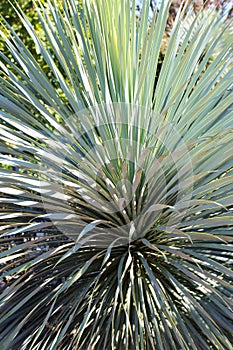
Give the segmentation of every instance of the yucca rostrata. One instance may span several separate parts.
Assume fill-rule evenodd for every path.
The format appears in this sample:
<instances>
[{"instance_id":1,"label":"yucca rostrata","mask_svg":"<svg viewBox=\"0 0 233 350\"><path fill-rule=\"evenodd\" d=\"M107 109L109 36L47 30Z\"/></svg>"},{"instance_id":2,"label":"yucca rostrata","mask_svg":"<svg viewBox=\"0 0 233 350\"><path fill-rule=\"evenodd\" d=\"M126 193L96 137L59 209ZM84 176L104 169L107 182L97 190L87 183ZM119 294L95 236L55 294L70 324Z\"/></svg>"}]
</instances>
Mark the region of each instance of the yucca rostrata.
<instances>
[{"instance_id":1,"label":"yucca rostrata","mask_svg":"<svg viewBox=\"0 0 233 350\"><path fill-rule=\"evenodd\" d=\"M161 66L160 55L170 1L164 1L159 12L152 21L148 21L149 1L145 2L139 19L135 14L135 2L116 0L85 0L81 5L74 0L64 0L63 10L58 12L55 0L44 5L37 1L40 22L45 34L41 40L23 12L16 9L51 74L46 76L34 56L25 48L23 40L9 27L5 42L12 59L1 53L0 99L1 139L0 143L1 157L1 237L0 269L2 277L2 292L0 296L0 349L35 350L76 349L80 350L171 349L221 350L232 349L232 230L233 224L232 205L233 201L232 78L232 37L227 27L215 13L202 12L190 22L186 9L179 12L167 44L165 56Z\"/></svg>"}]
</instances>

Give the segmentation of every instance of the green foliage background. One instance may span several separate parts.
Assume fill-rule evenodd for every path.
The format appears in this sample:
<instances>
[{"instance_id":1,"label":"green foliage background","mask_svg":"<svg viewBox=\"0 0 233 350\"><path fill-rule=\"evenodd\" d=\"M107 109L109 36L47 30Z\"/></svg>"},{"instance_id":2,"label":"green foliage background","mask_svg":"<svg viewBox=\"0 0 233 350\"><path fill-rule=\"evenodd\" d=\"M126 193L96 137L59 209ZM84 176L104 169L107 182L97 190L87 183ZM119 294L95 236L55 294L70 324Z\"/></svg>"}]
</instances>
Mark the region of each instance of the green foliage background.
<instances>
[{"instance_id":1,"label":"green foliage background","mask_svg":"<svg viewBox=\"0 0 233 350\"><path fill-rule=\"evenodd\" d=\"M0 13L3 18L7 20L7 21L12 27L25 44L30 50L35 52L35 46L32 39L28 34L27 31L19 19L17 14L15 10L10 1L4 1L0 3ZM33 5L33 1L27 0L18 0L17 5L21 7L25 12L38 33L42 38L42 30L40 27L38 20L38 15ZM2 52L4 50L4 46L2 38L0 38L0 48ZM1 25L3 24L3 20L1 18ZM42 57L40 61L42 64Z\"/></svg>"},{"instance_id":2,"label":"green foliage background","mask_svg":"<svg viewBox=\"0 0 233 350\"><path fill-rule=\"evenodd\" d=\"M43 58L36 50L35 45L31 37L28 33L25 27L19 18L15 9L12 5L13 4L19 7L26 13L28 18L34 27L37 34L42 40L46 41L43 30L40 24L37 12L35 6L31 0L20 0L9 2L11 1L7 0L0 3L0 23L1 27L4 26L4 18L12 28L13 28L15 32L34 56L37 56L37 61L40 65L45 71L52 80L51 74L46 63L44 62ZM7 51L3 40L0 35L0 51L4 52L8 57L12 57L11 53ZM62 7L62 0L58 0L57 2L60 10ZM41 3L46 6L47 0L41 0Z\"/></svg>"}]
</instances>

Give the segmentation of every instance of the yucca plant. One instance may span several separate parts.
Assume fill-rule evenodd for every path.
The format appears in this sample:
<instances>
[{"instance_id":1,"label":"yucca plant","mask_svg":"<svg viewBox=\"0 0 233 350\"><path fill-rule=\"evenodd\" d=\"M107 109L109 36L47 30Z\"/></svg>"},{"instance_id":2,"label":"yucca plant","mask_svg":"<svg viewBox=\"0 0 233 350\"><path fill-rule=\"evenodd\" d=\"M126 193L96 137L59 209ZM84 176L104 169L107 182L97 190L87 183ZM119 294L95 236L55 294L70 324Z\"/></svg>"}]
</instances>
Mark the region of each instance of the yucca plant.
<instances>
[{"instance_id":1,"label":"yucca plant","mask_svg":"<svg viewBox=\"0 0 233 350\"><path fill-rule=\"evenodd\" d=\"M228 26L213 12L202 12L191 21L183 20L189 9L180 10L167 44L162 66L159 62L170 2L165 0L152 20L148 22L149 1L144 1L139 19L135 14L135 2L120 0L91 0L81 3L74 0L64 0L64 7L59 11L55 1L48 2L46 7L36 0L40 23L46 40L40 39L24 13L16 7L19 18L34 41L39 56L51 70L51 80L43 71L37 61L11 27L2 19L10 34L3 39L14 60L9 59L1 51L0 100L1 139L0 144L2 164L0 174L1 209L0 264L2 290L0 297L0 349L10 350L101 349L197 349L232 349L232 251L233 205L232 76L232 36L228 31Z\"/></svg>"}]
</instances>

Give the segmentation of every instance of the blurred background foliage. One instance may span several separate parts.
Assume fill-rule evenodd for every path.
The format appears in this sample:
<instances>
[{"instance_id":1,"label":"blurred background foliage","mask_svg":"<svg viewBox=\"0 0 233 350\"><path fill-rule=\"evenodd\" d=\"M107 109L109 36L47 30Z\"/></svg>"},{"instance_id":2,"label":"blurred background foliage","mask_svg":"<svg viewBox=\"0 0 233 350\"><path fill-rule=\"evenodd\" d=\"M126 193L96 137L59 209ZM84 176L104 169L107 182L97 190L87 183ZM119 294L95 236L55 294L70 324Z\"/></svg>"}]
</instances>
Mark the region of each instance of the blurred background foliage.
<instances>
[{"instance_id":1,"label":"blurred background foliage","mask_svg":"<svg viewBox=\"0 0 233 350\"><path fill-rule=\"evenodd\" d=\"M35 29L37 34L41 39L41 40L45 40L44 32L40 24L39 17L32 0L22 0L12 1L7 0L0 2L0 14L1 16L0 21L1 29L7 33L8 31L4 23L4 18L20 38L25 45L31 52L35 56L37 56L37 61L40 65L50 77L50 71L47 65L44 61L42 57L36 50L33 40L20 20L14 6L19 7L24 11L31 23ZM11 53L7 49L4 43L4 39L0 35L0 50L7 54L9 58L13 59ZM62 8L63 0L56 0L60 10ZM47 0L41 0L41 3L46 6Z\"/></svg>"}]
</instances>

